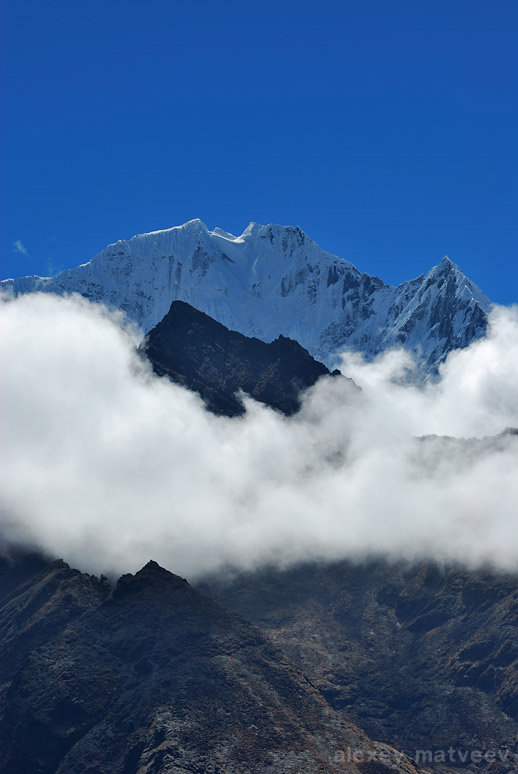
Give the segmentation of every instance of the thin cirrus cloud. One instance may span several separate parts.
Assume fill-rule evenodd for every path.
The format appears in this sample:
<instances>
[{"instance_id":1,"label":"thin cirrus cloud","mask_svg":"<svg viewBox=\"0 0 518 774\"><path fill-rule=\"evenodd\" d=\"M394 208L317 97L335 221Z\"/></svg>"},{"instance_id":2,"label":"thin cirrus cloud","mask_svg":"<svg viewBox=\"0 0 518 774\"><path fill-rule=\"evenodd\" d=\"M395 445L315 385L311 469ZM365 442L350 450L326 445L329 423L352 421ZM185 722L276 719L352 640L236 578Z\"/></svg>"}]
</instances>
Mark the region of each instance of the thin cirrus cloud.
<instances>
[{"instance_id":1,"label":"thin cirrus cloud","mask_svg":"<svg viewBox=\"0 0 518 774\"><path fill-rule=\"evenodd\" d=\"M13 242L13 245L14 251L25 256L29 255L28 254L28 251L22 242L18 239Z\"/></svg>"},{"instance_id":2,"label":"thin cirrus cloud","mask_svg":"<svg viewBox=\"0 0 518 774\"><path fill-rule=\"evenodd\" d=\"M353 390L347 380L325 378L307 392L301 412L290 420L245 396L246 416L236 419L212 416L195 394L156 375L135 354L138 332L122 325L121 317L81 298L35 294L1 301L0 367L3 414L3 472L0 534L4 542L37 546L88 571L132 572L150 558L192 579L229 567L253 568L269 562L282 566L309 559L334 559L380 554L393 558L428 558L478 565L488 562L505 569L515 567L518 556L518 435L502 432L518 425L518 309L494 308L486 338L451 354L441 368L440 380L419 389L394 378L408 365L406 354L394 351L369 364L351 353L343 358L343 372L355 379L363 391Z\"/></svg>"}]
</instances>

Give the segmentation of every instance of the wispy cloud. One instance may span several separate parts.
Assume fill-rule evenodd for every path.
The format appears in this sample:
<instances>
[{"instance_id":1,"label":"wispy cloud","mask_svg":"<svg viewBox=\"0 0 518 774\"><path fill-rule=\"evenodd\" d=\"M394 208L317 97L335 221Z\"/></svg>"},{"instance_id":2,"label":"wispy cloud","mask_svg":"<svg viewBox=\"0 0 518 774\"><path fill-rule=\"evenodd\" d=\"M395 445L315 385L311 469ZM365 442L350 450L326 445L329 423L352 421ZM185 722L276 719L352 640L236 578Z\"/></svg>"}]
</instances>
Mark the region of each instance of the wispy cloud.
<instances>
[{"instance_id":1,"label":"wispy cloud","mask_svg":"<svg viewBox=\"0 0 518 774\"><path fill-rule=\"evenodd\" d=\"M28 252L26 248L22 242L18 239L13 242L13 247L15 251L23 255L27 256Z\"/></svg>"}]
</instances>

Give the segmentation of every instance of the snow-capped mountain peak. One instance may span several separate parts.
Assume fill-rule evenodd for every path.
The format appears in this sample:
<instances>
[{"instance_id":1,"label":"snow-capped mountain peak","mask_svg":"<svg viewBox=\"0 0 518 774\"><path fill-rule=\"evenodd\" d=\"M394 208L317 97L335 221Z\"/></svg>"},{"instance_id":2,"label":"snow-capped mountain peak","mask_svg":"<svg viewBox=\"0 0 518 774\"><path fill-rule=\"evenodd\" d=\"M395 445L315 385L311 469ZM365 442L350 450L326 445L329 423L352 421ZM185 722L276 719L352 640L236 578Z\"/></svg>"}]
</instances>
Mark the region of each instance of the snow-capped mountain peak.
<instances>
[{"instance_id":1,"label":"snow-capped mountain peak","mask_svg":"<svg viewBox=\"0 0 518 774\"><path fill-rule=\"evenodd\" d=\"M337 353L346 348L358 349L369 358L391 346L404 346L417 355L425 369L434 368L450 349L466 346L473 339L483 335L491 303L447 256L425 274L393 288L380 279L361 272L351 263L324 250L298 227L251 222L239 237L217 227L211 232L201 220L195 219L175 227L135 236L110 245L88 262L49 278L29 277L6 280L0 286L15 294L37 291L57 293L74 292L123 310L146 333L166 315L173 300L183 300L232 329L270 342L281 334L296 340L315 357L333 367Z\"/></svg>"}]
</instances>

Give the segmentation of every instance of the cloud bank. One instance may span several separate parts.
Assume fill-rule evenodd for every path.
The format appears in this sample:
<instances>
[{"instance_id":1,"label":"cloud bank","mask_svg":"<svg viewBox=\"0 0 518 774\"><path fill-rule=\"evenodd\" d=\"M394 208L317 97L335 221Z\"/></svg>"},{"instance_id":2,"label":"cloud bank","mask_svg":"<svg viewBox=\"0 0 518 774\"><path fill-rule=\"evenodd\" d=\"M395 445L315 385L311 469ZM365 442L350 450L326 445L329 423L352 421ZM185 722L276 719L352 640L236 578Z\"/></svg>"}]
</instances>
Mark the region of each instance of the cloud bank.
<instances>
[{"instance_id":1,"label":"cloud bank","mask_svg":"<svg viewBox=\"0 0 518 774\"><path fill-rule=\"evenodd\" d=\"M345 380L324 378L306 394L302 411L290 420L245 397L247 415L233 419L213 417L195 394L152 374L134 353L139 333L122 325L122 318L80 298L34 294L0 302L1 456L0 534L5 541L37 546L91 572L133 572L151 557L173 571L194 578L228 566L246 568L274 562L281 566L309 558L335 559L381 553L388 557L431 558L474 565L489 562L506 569L516 569L518 558L518 437L509 433L484 441L518 424L518 309L496 308L486 338L450 355L442 368L439 381L420 389L396 380L410 365L404 352L391 352L371 364L352 354L343 357L343 371L363 387L360 394Z\"/></svg>"}]
</instances>

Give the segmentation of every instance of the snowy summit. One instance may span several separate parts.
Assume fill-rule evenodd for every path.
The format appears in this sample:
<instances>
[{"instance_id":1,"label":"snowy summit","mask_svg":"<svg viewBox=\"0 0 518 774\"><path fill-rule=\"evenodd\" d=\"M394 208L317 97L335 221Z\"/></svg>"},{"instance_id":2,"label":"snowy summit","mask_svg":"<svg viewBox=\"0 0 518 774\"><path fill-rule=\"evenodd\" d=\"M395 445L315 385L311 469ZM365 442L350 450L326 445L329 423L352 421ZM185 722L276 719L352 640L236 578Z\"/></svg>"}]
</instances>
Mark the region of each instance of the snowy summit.
<instances>
[{"instance_id":1,"label":"snowy summit","mask_svg":"<svg viewBox=\"0 0 518 774\"><path fill-rule=\"evenodd\" d=\"M216 227L212 232L197 218L174 228L134 236L110 245L89 262L47 278L33 276L2 281L2 288L16 295L36 291L56 293L76 292L91 300L120 309L146 333L166 315L173 300L181 299L235 331L270 342L281 334L296 340L315 357L332 367L338 353L346 348L362 352L369 358L390 347L403 346L416 356L426 371L435 368L451 349L463 347L484 334L491 302L446 255L431 271L396 287L384 284L382 280L359 271L353 264L322 249L298 227L251 223L239 237Z\"/></svg>"}]
</instances>

